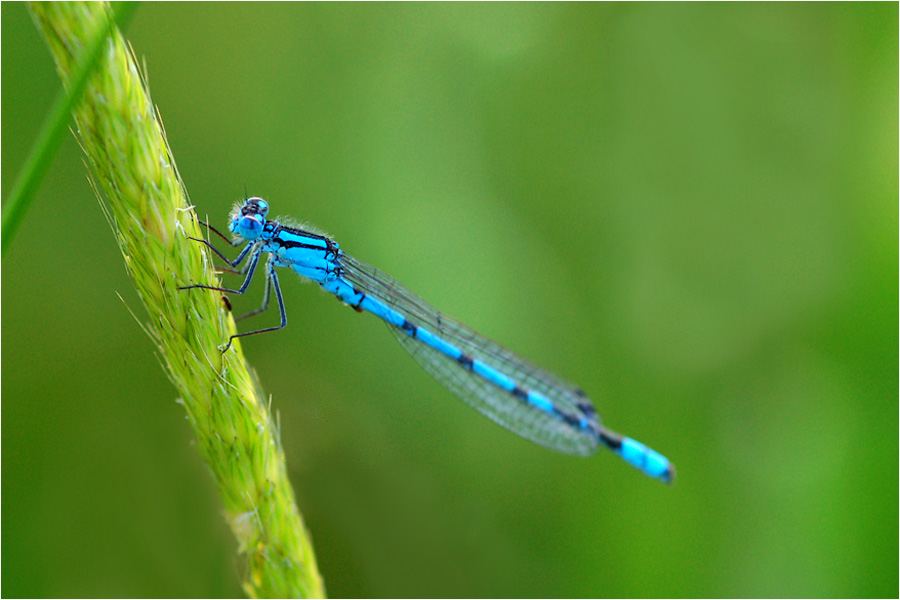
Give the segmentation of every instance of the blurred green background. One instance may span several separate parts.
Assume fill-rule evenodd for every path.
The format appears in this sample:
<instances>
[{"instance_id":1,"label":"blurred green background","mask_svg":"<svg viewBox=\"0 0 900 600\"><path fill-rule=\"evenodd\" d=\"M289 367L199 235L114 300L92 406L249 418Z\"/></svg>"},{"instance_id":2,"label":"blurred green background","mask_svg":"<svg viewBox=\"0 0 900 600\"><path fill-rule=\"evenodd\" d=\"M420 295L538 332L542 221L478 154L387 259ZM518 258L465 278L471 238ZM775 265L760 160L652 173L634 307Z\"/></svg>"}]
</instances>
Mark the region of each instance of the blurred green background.
<instances>
[{"instance_id":1,"label":"blurred green background","mask_svg":"<svg viewBox=\"0 0 900 600\"><path fill-rule=\"evenodd\" d=\"M552 4L145 4L126 33L145 63L178 165L197 209L220 225L244 191L269 199L274 214L310 221L337 237L345 250L395 276L440 308L536 362L578 383L593 396L606 423L666 454L678 467L679 481L668 489L605 453L588 460L557 455L507 433L458 402L405 355L384 326L285 275L289 330L247 340L243 345L279 413L292 480L331 596L897 596L898 585L898 6L887 4L586 5ZM4 263L2 283L2 564L4 596L238 596L241 566L208 473L193 448L191 431L138 320L147 320L86 177L79 149L68 136ZM60 84L23 4L2 3L2 184L4 200ZM259 306L259 281L248 298L232 298L237 313Z\"/></svg>"}]
</instances>

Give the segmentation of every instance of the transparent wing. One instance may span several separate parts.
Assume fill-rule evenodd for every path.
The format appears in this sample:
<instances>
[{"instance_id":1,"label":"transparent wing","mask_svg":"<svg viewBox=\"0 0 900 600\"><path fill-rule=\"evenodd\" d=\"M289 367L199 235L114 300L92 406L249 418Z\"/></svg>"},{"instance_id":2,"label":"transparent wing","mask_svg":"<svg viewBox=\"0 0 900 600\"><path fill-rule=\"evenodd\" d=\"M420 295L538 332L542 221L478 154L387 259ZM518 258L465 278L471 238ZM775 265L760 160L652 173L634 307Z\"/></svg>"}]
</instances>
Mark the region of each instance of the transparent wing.
<instances>
[{"instance_id":1,"label":"transparent wing","mask_svg":"<svg viewBox=\"0 0 900 600\"><path fill-rule=\"evenodd\" d=\"M534 365L486 338L459 322L442 314L397 281L371 266L344 254L341 258L344 278L358 289L377 298L401 314L413 324L427 329L472 357L503 373L524 389L539 392L552 402L558 410L569 415L592 420L599 429L599 424L591 402L578 387ZM455 361L396 327L390 326L400 343L424 369L468 404L497 423L525 438L555 450L569 454L588 455L597 450L598 438L594 433L577 429L564 421L528 404L485 380Z\"/></svg>"}]
</instances>

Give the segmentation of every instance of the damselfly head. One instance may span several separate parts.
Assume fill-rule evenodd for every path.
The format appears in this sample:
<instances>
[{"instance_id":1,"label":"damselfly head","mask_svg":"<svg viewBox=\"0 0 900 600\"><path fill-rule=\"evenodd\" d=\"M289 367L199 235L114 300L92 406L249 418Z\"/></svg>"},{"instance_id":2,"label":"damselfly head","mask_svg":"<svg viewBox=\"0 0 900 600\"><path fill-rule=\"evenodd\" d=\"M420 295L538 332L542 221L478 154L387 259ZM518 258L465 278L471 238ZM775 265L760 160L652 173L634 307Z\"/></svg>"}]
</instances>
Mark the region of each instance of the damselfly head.
<instances>
[{"instance_id":1,"label":"damselfly head","mask_svg":"<svg viewBox=\"0 0 900 600\"><path fill-rule=\"evenodd\" d=\"M253 197L246 200L232 212L231 222L229 226L230 231L244 239L252 241L257 239L262 232L266 221L266 216L269 210L268 203L261 198Z\"/></svg>"}]
</instances>

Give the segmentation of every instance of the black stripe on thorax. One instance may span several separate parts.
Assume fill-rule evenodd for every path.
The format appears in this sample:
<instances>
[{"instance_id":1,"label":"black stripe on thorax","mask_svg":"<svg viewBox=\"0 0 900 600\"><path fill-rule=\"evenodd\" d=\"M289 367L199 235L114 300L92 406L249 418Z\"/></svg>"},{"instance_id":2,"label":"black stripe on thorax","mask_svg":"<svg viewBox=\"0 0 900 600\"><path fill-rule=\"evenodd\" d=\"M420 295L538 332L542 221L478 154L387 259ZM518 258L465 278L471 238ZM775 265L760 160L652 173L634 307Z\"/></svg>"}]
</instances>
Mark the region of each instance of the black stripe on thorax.
<instances>
[{"instance_id":1,"label":"black stripe on thorax","mask_svg":"<svg viewBox=\"0 0 900 600\"><path fill-rule=\"evenodd\" d=\"M332 239L325 236L286 226L278 225L273 232L273 238L276 239L281 246L288 249L293 248L304 248L314 250L323 251L327 253L335 253L337 248L335 243ZM280 235L282 232L297 236L321 240L325 242L325 249L318 245L304 243L296 240L285 238Z\"/></svg>"},{"instance_id":2,"label":"black stripe on thorax","mask_svg":"<svg viewBox=\"0 0 900 600\"><path fill-rule=\"evenodd\" d=\"M296 235L308 237L325 241L329 247L334 243L332 239L324 235L318 234L297 228L279 224L275 231L276 234L282 231Z\"/></svg>"}]
</instances>

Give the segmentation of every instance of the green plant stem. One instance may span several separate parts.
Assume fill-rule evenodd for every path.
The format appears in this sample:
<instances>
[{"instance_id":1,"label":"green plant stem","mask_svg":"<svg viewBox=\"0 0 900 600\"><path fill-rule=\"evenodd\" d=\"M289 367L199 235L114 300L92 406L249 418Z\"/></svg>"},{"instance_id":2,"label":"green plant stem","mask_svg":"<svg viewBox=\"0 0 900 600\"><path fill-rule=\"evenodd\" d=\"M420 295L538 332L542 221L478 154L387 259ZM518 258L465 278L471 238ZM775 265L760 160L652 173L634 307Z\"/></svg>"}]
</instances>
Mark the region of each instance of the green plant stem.
<instances>
[{"instance_id":1,"label":"green plant stem","mask_svg":"<svg viewBox=\"0 0 900 600\"><path fill-rule=\"evenodd\" d=\"M89 76L98 62L104 41L116 26L123 27L130 19L139 2L117 2L106 27L95 36L90 45L90 50L86 53L84 61L77 66L73 74L70 90L61 89L43 125L22 169L16 179L2 211L2 240L0 252L5 255L28 209L39 184L49 167L62 139L74 105L79 99Z\"/></svg>"},{"instance_id":2,"label":"green plant stem","mask_svg":"<svg viewBox=\"0 0 900 600\"><path fill-rule=\"evenodd\" d=\"M103 46L96 70L88 79L80 102L74 108L76 131L91 168L98 192L102 193L128 271L150 316L147 327L193 427L199 450L215 479L228 519L246 559L244 589L251 597L321 597L324 591L310 541L296 506L276 425L236 342L233 350L223 354L217 349L235 329L232 318L221 307L219 293L178 290L178 286L196 282L216 286L210 253L186 236L200 237L200 231L134 56L115 28ZM85 63L90 41L106 29L110 20L107 3L34 3L30 4L31 12L55 59L60 76L71 95L76 71Z\"/></svg>"}]
</instances>

